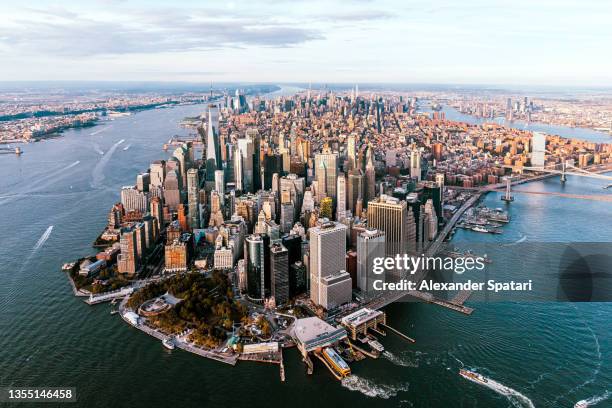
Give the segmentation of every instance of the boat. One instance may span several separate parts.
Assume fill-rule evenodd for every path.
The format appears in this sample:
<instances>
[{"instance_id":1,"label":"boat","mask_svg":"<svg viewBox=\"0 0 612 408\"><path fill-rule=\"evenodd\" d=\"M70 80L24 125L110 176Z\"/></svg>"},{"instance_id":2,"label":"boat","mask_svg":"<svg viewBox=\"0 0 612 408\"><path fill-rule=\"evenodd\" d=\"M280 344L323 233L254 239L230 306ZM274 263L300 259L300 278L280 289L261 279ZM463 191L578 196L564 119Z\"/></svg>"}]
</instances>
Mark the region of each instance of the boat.
<instances>
[{"instance_id":1,"label":"boat","mask_svg":"<svg viewBox=\"0 0 612 408\"><path fill-rule=\"evenodd\" d=\"M471 230L476 232L487 233L490 231L480 226L474 226L476 227L472 227Z\"/></svg>"},{"instance_id":2,"label":"boat","mask_svg":"<svg viewBox=\"0 0 612 408\"><path fill-rule=\"evenodd\" d=\"M64 271L68 271L72 270L72 269L75 265L74 261L73 263L64 263L62 266L62 270Z\"/></svg>"},{"instance_id":3,"label":"boat","mask_svg":"<svg viewBox=\"0 0 612 408\"><path fill-rule=\"evenodd\" d=\"M369 344L371 347L373 349L381 353L385 350L384 346L379 342L376 340L371 340L370 339Z\"/></svg>"},{"instance_id":4,"label":"boat","mask_svg":"<svg viewBox=\"0 0 612 408\"><path fill-rule=\"evenodd\" d=\"M574 408L587 408L589 405L587 401L585 400L580 400L582 401L578 401L574 406Z\"/></svg>"},{"instance_id":5,"label":"boat","mask_svg":"<svg viewBox=\"0 0 612 408\"><path fill-rule=\"evenodd\" d=\"M350 368L347 363L343 360L333 348L328 347L323 350L323 355L325 359L333 368L340 376L344 377L349 376L351 372Z\"/></svg>"},{"instance_id":6,"label":"boat","mask_svg":"<svg viewBox=\"0 0 612 408\"><path fill-rule=\"evenodd\" d=\"M162 343L164 347L170 350L172 350L175 348L175 344L172 338L170 337L169 337L162 340Z\"/></svg>"},{"instance_id":7,"label":"boat","mask_svg":"<svg viewBox=\"0 0 612 408\"><path fill-rule=\"evenodd\" d=\"M469 370L461 369L459 371L459 375L471 381L482 384L487 384L488 380L482 375L478 373Z\"/></svg>"}]
</instances>

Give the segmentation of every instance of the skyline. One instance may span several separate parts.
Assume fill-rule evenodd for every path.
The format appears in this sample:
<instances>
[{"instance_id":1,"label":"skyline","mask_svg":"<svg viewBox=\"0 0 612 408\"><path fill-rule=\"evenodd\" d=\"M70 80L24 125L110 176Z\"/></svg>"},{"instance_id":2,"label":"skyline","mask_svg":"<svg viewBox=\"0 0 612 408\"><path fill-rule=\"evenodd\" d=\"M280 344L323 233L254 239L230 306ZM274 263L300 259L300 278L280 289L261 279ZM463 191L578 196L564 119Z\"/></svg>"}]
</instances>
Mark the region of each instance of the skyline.
<instances>
[{"instance_id":1,"label":"skyline","mask_svg":"<svg viewBox=\"0 0 612 408\"><path fill-rule=\"evenodd\" d=\"M6 62L0 66L0 77L3 81L54 80L149 81L187 82L413 83L518 85L558 85L606 87L612 85L612 57L602 51L612 38L612 28L605 24L612 6L595 2L545 2L537 4L521 1L492 6L482 1L468 1L460 6L444 1L425 7L415 2L375 1L357 1L346 7L340 2L289 2L280 0L269 3L232 1L223 7L189 1L178 7L165 2L121 1L100 1L85 5L66 0L50 6L41 1L28 1L19 6L2 6L7 19L0 23L0 57Z\"/></svg>"}]
</instances>

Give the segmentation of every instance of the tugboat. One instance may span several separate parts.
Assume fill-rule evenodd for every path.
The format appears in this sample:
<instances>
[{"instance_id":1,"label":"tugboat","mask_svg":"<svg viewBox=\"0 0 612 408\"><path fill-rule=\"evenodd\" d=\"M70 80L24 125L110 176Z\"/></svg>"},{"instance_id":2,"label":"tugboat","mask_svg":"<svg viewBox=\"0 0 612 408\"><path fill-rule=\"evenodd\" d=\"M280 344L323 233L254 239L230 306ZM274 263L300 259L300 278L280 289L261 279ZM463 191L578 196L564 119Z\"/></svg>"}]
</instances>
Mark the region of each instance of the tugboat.
<instances>
[{"instance_id":1,"label":"tugboat","mask_svg":"<svg viewBox=\"0 0 612 408\"><path fill-rule=\"evenodd\" d=\"M172 337L168 337L163 340L162 341L163 346L168 349L171 350L175 349L175 344Z\"/></svg>"},{"instance_id":2,"label":"tugboat","mask_svg":"<svg viewBox=\"0 0 612 408\"><path fill-rule=\"evenodd\" d=\"M482 384L487 384L488 380L483 376L482 375L472 371L463 369L459 369L459 375L471 381Z\"/></svg>"}]
</instances>

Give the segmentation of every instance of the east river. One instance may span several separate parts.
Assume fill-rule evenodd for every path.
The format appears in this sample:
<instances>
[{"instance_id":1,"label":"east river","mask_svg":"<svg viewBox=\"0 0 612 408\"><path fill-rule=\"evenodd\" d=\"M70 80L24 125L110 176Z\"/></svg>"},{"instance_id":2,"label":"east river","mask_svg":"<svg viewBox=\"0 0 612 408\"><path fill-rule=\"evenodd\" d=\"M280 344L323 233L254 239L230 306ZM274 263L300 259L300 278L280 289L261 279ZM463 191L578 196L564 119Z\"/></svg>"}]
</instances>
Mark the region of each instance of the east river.
<instances>
[{"instance_id":1,"label":"east river","mask_svg":"<svg viewBox=\"0 0 612 408\"><path fill-rule=\"evenodd\" d=\"M70 285L60 268L63 263L93 252L90 244L105 225L107 211L119 198L120 186L133 184L137 173L146 169L151 161L168 156L160 147L174 134L187 134L177 125L183 118L201 113L205 107L194 105L144 111L90 128L66 131L60 138L23 146L23 156L4 155L0 157L0 213L2 230L0 245L0 386L75 386L80 407L128 406L133 407L254 407L273 406L302 407L348 406L357 407L570 407L581 399L605 400L612 381L611 303L467 302L477 310L469 317L434 305L398 303L387 308L389 324L418 340L412 345L391 334L381 339L387 350L382 358L352 364L353 376L339 383L316 361L314 374L309 376L295 349L284 352L287 383L280 383L278 367L241 362L233 368L180 350L168 351L157 340L127 325L117 316L110 316L108 305L89 306L72 296ZM547 196L520 195L509 207L512 220L501 236L486 235L460 230L452 241L458 245L481 239L496 243L530 242L611 241L612 204ZM600 181L571 177L563 188L556 178L530 184L528 188L579 194L605 194ZM469 367L516 391L507 396L463 379L457 373L461 367ZM497 194L490 194L483 200L491 207L501 206ZM517 269L509 267L503 273L512 278Z\"/></svg>"}]
</instances>

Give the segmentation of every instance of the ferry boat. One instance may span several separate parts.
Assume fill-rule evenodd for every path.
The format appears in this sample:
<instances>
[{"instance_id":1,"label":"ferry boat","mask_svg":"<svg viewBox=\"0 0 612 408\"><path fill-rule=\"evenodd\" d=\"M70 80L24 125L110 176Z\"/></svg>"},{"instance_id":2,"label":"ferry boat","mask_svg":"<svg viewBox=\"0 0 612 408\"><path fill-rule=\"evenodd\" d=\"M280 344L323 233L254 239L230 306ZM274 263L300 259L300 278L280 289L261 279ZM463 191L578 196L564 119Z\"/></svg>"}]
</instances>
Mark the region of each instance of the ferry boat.
<instances>
[{"instance_id":1,"label":"ferry boat","mask_svg":"<svg viewBox=\"0 0 612 408\"><path fill-rule=\"evenodd\" d=\"M482 384L487 384L488 380L483 376L482 375L472 371L463 369L459 369L459 375L471 381Z\"/></svg>"},{"instance_id":2,"label":"ferry boat","mask_svg":"<svg viewBox=\"0 0 612 408\"><path fill-rule=\"evenodd\" d=\"M171 350L172 350L176 347L175 346L173 339L170 337L163 339L162 342L163 346L168 349Z\"/></svg>"},{"instance_id":3,"label":"ferry boat","mask_svg":"<svg viewBox=\"0 0 612 408\"><path fill-rule=\"evenodd\" d=\"M484 233L488 233L490 231L480 226L476 226L472 228L471 227L472 231Z\"/></svg>"},{"instance_id":4,"label":"ferry boat","mask_svg":"<svg viewBox=\"0 0 612 408\"><path fill-rule=\"evenodd\" d=\"M337 353L332 347L328 347L323 350L323 355L326 361L333 367L335 371L343 377L350 375L351 371L348 365Z\"/></svg>"},{"instance_id":5,"label":"ferry boat","mask_svg":"<svg viewBox=\"0 0 612 408\"><path fill-rule=\"evenodd\" d=\"M370 347L375 350L381 353L385 350L384 346L379 342L376 340L370 340L369 343Z\"/></svg>"},{"instance_id":6,"label":"ferry boat","mask_svg":"<svg viewBox=\"0 0 612 408\"><path fill-rule=\"evenodd\" d=\"M574 408L587 408L589 405L587 401L585 400L580 400L582 401L578 401L574 406Z\"/></svg>"}]
</instances>

